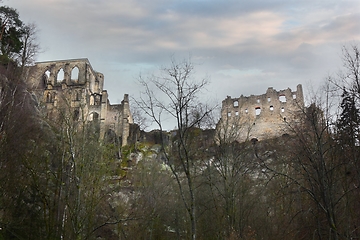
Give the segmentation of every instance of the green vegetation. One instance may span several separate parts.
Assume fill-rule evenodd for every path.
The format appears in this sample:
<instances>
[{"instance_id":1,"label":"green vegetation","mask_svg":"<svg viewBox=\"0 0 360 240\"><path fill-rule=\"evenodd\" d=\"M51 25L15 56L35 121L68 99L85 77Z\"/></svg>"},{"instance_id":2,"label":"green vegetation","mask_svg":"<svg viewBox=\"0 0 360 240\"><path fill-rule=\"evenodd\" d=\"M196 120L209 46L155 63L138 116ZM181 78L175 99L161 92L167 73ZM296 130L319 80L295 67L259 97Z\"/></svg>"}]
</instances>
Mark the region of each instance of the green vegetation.
<instances>
[{"instance_id":1,"label":"green vegetation","mask_svg":"<svg viewBox=\"0 0 360 240\"><path fill-rule=\"evenodd\" d=\"M233 136L247 129L240 126L232 126L231 132L214 130L212 135L202 130L213 109L200 104L198 95L206 84L206 79L196 82L189 77L193 67L188 61L178 63L174 60L170 67L164 69L166 78L152 78L142 81L145 91L144 98L138 101L139 106L162 127L161 114L166 112L177 120L177 130L170 133L156 133L156 143L139 141L132 145L120 147L115 144L99 140L99 132L94 124L74 119L71 107L59 108L59 118L51 121L42 115L40 107L28 90L22 75L22 63L16 61L16 54L24 50L22 31L23 27L16 10L1 6L0 13L2 32L0 38L1 49L0 86L0 239L232 239L358 239L360 235L360 157L359 138L360 120L359 115L360 93L360 55L358 47L344 48L344 71L341 78L329 78L327 90L318 93L299 115L300 121L288 126L291 134L273 139L238 143ZM166 104L158 99L156 89L168 97L170 103ZM337 104L331 102L330 94L336 92L340 97ZM14 68L9 68L9 62L14 62Z\"/></svg>"}]
</instances>

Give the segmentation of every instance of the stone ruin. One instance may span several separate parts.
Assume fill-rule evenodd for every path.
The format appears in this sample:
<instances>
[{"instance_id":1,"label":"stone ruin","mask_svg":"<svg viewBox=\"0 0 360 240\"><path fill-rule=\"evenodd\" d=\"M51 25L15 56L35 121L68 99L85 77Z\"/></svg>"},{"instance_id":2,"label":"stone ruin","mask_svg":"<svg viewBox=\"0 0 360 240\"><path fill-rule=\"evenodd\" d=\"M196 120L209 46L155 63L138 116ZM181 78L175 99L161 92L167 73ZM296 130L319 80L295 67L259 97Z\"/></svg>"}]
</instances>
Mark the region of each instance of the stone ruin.
<instances>
[{"instance_id":1,"label":"stone ruin","mask_svg":"<svg viewBox=\"0 0 360 240\"><path fill-rule=\"evenodd\" d=\"M133 121L129 106L129 98L126 93L121 104L110 104L107 92L104 88L104 75L94 70L87 58L79 59L39 62L29 69L29 75L26 80L31 90L36 94L39 101L44 108L49 120L55 119L59 109L66 107L71 111L73 119L99 123L100 138L104 139L106 135L117 136L120 140L122 146L127 145L132 131ZM240 142L255 138L259 140L280 136L288 133L287 129L290 123L298 121L299 112L304 108L304 100L302 87L299 83L295 92L289 89L277 91L270 86L265 93L261 95L241 96L237 98L227 97L222 103L221 118L216 126L218 140L223 136Z\"/></svg>"},{"instance_id":2,"label":"stone ruin","mask_svg":"<svg viewBox=\"0 0 360 240\"><path fill-rule=\"evenodd\" d=\"M112 133L119 137L122 145L126 145L129 136L130 126L133 122L129 106L129 99L126 93L121 104L110 104L107 91L103 89L104 83L104 75L94 70L87 58L83 59L76 59L55 61L39 62L29 69L29 74L27 81L31 90L36 94L39 101L44 107L48 117L51 121L55 119L59 109L65 107L72 112L72 117L76 120L84 120L89 122L93 121L99 123L100 138L103 139L106 134Z\"/></svg>"},{"instance_id":3,"label":"stone ruin","mask_svg":"<svg viewBox=\"0 0 360 240\"><path fill-rule=\"evenodd\" d=\"M240 142L247 140L256 139L261 140L280 136L284 134L290 134L289 127L292 123L300 121L298 112L304 109L304 99L302 87L299 83L295 92L289 88L284 90L277 91L271 87L268 88L265 94L259 95L244 96L242 95L238 98L231 98L229 95L222 103L221 118L217 126L218 138L226 136L232 141L236 140Z\"/></svg>"}]
</instances>

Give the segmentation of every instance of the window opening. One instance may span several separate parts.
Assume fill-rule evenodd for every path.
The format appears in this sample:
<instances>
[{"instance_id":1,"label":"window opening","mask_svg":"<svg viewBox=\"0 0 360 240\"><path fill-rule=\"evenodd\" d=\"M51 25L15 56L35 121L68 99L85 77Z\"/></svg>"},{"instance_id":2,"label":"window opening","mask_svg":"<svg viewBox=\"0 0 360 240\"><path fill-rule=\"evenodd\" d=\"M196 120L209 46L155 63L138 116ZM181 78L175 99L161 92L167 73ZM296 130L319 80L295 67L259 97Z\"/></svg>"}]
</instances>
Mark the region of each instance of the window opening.
<instances>
[{"instance_id":1,"label":"window opening","mask_svg":"<svg viewBox=\"0 0 360 240\"><path fill-rule=\"evenodd\" d=\"M281 110L282 114L285 110L284 107L282 107Z\"/></svg>"},{"instance_id":2,"label":"window opening","mask_svg":"<svg viewBox=\"0 0 360 240\"><path fill-rule=\"evenodd\" d=\"M71 79L77 81L79 77L79 69L76 65L72 70L71 73Z\"/></svg>"},{"instance_id":3,"label":"window opening","mask_svg":"<svg viewBox=\"0 0 360 240\"><path fill-rule=\"evenodd\" d=\"M50 81L50 71L48 70L47 69L44 73L43 78L43 83L45 87Z\"/></svg>"},{"instance_id":4,"label":"window opening","mask_svg":"<svg viewBox=\"0 0 360 240\"><path fill-rule=\"evenodd\" d=\"M280 95L282 96L279 96L279 101L282 102L286 102L286 97L284 95Z\"/></svg>"},{"instance_id":5,"label":"window opening","mask_svg":"<svg viewBox=\"0 0 360 240\"><path fill-rule=\"evenodd\" d=\"M95 112L94 111L92 120L95 121L99 119L99 114Z\"/></svg>"},{"instance_id":6,"label":"window opening","mask_svg":"<svg viewBox=\"0 0 360 240\"><path fill-rule=\"evenodd\" d=\"M52 96L50 92L47 93L46 102L50 103L51 101L52 103Z\"/></svg>"},{"instance_id":7,"label":"window opening","mask_svg":"<svg viewBox=\"0 0 360 240\"><path fill-rule=\"evenodd\" d=\"M93 105L101 105L101 102L100 95L97 94L93 97L95 97L95 104Z\"/></svg>"},{"instance_id":8,"label":"window opening","mask_svg":"<svg viewBox=\"0 0 360 240\"><path fill-rule=\"evenodd\" d=\"M238 101L234 101L233 105L234 107L238 107L239 104Z\"/></svg>"},{"instance_id":9,"label":"window opening","mask_svg":"<svg viewBox=\"0 0 360 240\"><path fill-rule=\"evenodd\" d=\"M245 113L247 114L248 113L248 109L245 109Z\"/></svg>"},{"instance_id":10,"label":"window opening","mask_svg":"<svg viewBox=\"0 0 360 240\"><path fill-rule=\"evenodd\" d=\"M237 110L235 113L235 116L239 116L239 112Z\"/></svg>"},{"instance_id":11,"label":"window opening","mask_svg":"<svg viewBox=\"0 0 360 240\"><path fill-rule=\"evenodd\" d=\"M50 76L50 71L48 70L46 70L45 73L44 73L47 78L48 81Z\"/></svg>"},{"instance_id":12,"label":"window opening","mask_svg":"<svg viewBox=\"0 0 360 240\"><path fill-rule=\"evenodd\" d=\"M296 94L293 94L293 99L296 99Z\"/></svg>"},{"instance_id":13,"label":"window opening","mask_svg":"<svg viewBox=\"0 0 360 240\"><path fill-rule=\"evenodd\" d=\"M58 71L57 76L57 82L60 82L64 80L64 71L62 68Z\"/></svg>"},{"instance_id":14,"label":"window opening","mask_svg":"<svg viewBox=\"0 0 360 240\"><path fill-rule=\"evenodd\" d=\"M261 111L261 108L260 107L256 107L255 110L255 112L256 116L260 115Z\"/></svg>"},{"instance_id":15,"label":"window opening","mask_svg":"<svg viewBox=\"0 0 360 240\"><path fill-rule=\"evenodd\" d=\"M269 98L268 96L267 101L270 102L271 100L270 96Z\"/></svg>"},{"instance_id":16,"label":"window opening","mask_svg":"<svg viewBox=\"0 0 360 240\"><path fill-rule=\"evenodd\" d=\"M79 120L79 117L80 113L78 109L75 109L74 112L73 116L73 120L75 121Z\"/></svg>"},{"instance_id":17,"label":"window opening","mask_svg":"<svg viewBox=\"0 0 360 240\"><path fill-rule=\"evenodd\" d=\"M271 104L270 109L271 112L272 110L273 112L274 108Z\"/></svg>"},{"instance_id":18,"label":"window opening","mask_svg":"<svg viewBox=\"0 0 360 240\"><path fill-rule=\"evenodd\" d=\"M257 103L260 103L260 99L257 99Z\"/></svg>"},{"instance_id":19,"label":"window opening","mask_svg":"<svg viewBox=\"0 0 360 240\"><path fill-rule=\"evenodd\" d=\"M78 91L75 92L75 97L76 101L79 101L81 97L81 93L79 89Z\"/></svg>"},{"instance_id":20,"label":"window opening","mask_svg":"<svg viewBox=\"0 0 360 240\"><path fill-rule=\"evenodd\" d=\"M231 112L228 112L227 116L228 114L228 117L231 117Z\"/></svg>"},{"instance_id":21,"label":"window opening","mask_svg":"<svg viewBox=\"0 0 360 240\"><path fill-rule=\"evenodd\" d=\"M51 71L47 70L46 69L45 74L49 79L50 75L50 72Z\"/></svg>"}]
</instances>

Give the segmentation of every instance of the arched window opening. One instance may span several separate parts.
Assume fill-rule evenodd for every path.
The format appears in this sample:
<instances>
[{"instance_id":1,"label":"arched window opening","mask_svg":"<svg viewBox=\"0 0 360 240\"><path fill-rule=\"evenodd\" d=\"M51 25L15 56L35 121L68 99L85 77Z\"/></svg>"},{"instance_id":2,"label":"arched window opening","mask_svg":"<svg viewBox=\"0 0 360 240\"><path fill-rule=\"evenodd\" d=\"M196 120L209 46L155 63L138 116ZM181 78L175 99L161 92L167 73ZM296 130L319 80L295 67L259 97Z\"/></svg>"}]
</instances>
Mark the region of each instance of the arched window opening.
<instances>
[{"instance_id":1,"label":"arched window opening","mask_svg":"<svg viewBox=\"0 0 360 240\"><path fill-rule=\"evenodd\" d=\"M64 80L64 71L62 68L58 71L57 75L57 79L56 77L57 82L60 82Z\"/></svg>"},{"instance_id":2,"label":"arched window opening","mask_svg":"<svg viewBox=\"0 0 360 240\"><path fill-rule=\"evenodd\" d=\"M248 109L245 109L245 113L247 114L248 113Z\"/></svg>"},{"instance_id":3,"label":"arched window opening","mask_svg":"<svg viewBox=\"0 0 360 240\"><path fill-rule=\"evenodd\" d=\"M239 102L238 101L234 101L233 105L234 107L238 107L239 106Z\"/></svg>"},{"instance_id":4,"label":"arched window opening","mask_svg":"<svg viewBox=\"0 0 360 240\"><path fill-rule=\"evenodd\" d=\"M284 107L282 107L281 110L282 113L286 112L285 111Z\"/></svg>"},{"instance_id":5,"label":"arched window opening","mask_svg":"<svg viewBox=\"0 0 360 240\"><path fill-rule=\"evenodd\" d=\"M50 71L48 70L46 70L44 74L47 76L48 79L50 76Z\"/></svg>"},{"instance_id":6,"label":"arched window opening","mask_svg":"<svg viewBox=\"0 0 360 240\"><path fill-rule=\"evenodd\" d=\"M44 87L49 83L50 83L50 71L48 70L46 70L43 75L42 79L42 83Z\"/></svg>"},{"instance_id":7,"label":"arched window opening","mask_svg":"<svg viewBox=\"0 0 360 240\"><path fill-rule=\"evenodd\" d=\"M271 112L272 110L273 112L274 108L271 104L270 109Z\"/></svg>"},{"instance_id":8,"label":"arched window opening","mask_svg":"<svg viewBox=\"0 0 360 240\"><path fill-rule=\"evenodd\" d=\"M257 116L259 116L261 112L261 108L260 107L256 107L255 110L256 117Z\"/></svg>"},{"instance_id":9,"label":"arched window opening","mask_svg":"<svg viewBox=\"0 0 360 240\"><path fill-rule=\"evenodd\" d=\"M280 95L279 97L279 101L282 102L286 102L286 98L285 95Z\"/></svg>"},{"instance_id":10,"label":"arched window opening","mask_svg":"<svg viewBox=\"0 0 360 240\"><path fill-rule=\"evenodd\" d=\"M79 69L76 65L72 70L71 73L71 80L78 81L79 75Z\"/></svg>"}]
</instances>

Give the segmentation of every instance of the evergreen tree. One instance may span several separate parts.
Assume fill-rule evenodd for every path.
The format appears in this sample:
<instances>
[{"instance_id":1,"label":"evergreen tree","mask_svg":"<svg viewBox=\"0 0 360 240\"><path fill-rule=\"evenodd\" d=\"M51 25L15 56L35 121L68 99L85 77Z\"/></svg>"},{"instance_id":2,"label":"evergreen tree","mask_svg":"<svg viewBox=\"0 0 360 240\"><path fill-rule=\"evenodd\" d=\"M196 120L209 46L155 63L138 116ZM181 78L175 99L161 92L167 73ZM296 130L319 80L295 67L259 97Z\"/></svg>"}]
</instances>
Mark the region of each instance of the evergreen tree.
<instances>
[{"instance_id":1,"label":"evergreen tree","mask_svg":"<svg viewBox=\"0 0 360 240\"><path fill-rule=\"evenodd\" d=\"M360 131L359 127L360 121L359 110L356 106L355 97L351 94L344 88L342 96L342 102L340 106L342 110L340 117L337 123L338 133L339 133L339 137L344 146L355 146L358 141Z\"/></svg>"},{"instance_id":2,"label":"evergreen tree","mask_svg":"<svg viewBox=\"0 0 360 240\"><path fill-rule=\"evenodd\" d=\"M1 55L0 55L2 63L8 63L9 59L13 58L15 54L19 53L23 47L23 43L21 39L24 33L24 27L23 22L19 19L19 15L16 9L11 8L6 6L1 6L0 9L0 47Z\"/></svg>"}]
</instances>

